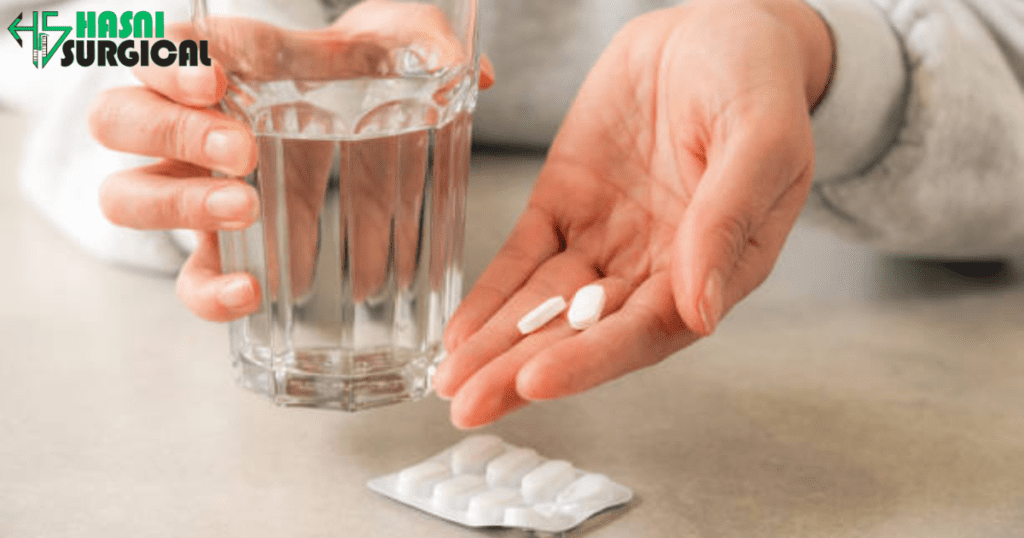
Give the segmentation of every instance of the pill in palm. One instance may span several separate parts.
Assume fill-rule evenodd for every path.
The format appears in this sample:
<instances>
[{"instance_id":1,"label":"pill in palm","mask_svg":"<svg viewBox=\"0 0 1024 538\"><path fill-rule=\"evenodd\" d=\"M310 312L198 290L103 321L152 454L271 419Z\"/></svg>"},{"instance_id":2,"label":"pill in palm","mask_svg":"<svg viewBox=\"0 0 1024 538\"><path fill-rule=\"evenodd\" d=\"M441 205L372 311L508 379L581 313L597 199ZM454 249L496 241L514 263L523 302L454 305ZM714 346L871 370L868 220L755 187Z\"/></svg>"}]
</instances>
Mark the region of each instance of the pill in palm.
<instances>
[{"instance_id":1,"label":"pill in palm","mask_svg":"<svg viewBox=\"0 0 1024 538\"><path fill-rule=\"evenodd\" d=\"M598 284L590 284L579 289L574 296L567 315L570 326L579 330L585 329L597 323L602 315L606 300L606 294L604 288Z\"/></svg>"},{"instance_id":2,"label":"pill in palm","mask_svg":"<svg viewBox=\"0 0 1024 538\"><path fill-rule=\"evenodd\" d=\"M564 311L567 305L563 297L556 296L549 299L522 317L517 324L518 330L524 335L528 334L542 327Z\"/></svg>"}]
</instances>

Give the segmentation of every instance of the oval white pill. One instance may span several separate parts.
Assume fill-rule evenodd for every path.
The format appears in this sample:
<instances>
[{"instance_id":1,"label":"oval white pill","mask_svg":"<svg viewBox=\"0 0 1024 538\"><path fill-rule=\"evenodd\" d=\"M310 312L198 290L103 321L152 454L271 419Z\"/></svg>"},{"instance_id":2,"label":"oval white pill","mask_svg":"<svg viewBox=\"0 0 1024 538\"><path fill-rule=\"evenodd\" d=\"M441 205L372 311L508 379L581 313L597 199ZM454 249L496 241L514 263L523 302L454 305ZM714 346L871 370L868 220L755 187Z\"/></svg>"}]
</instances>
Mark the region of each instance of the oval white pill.
<instances>
[{"instance_id":1,"label":"oval white pill","mask_svg":"<svg viewBox=\"0 0 1024 538\"><path fill-rule=\"evenodd\" d=\"M457 474L466 473L483 473L486 463L502 454L505 450L503 442L499 437L492 435L474 435L459 443L452 452L452 471Z\"/></svg>"},{"instance_id":2,"label":"oval white pill","mask_svg":"<svg viewBox=\"0 0 1024 538\"><path fill-rule=\"evenodd\" d=\"M450 473L448 466L438 461L428 461L403 470L399 473L397 487L400 494L408 496L427 496L435 484L449 477Z\"/></svg>"},{"instance_id":3,"label":"oval white pill","mask_svg":"<svg viewBox=\"0 0 1024 538\"><path fill-rule=\"evenodd\" d=\"M507 507L521 504L522 499L518 489L506 488L496 488L473 496L469 501L467 512L467 518L471 525L502 525L504 512Z\"/></svg>"},{"instance_id":4,"label":"oval white pill","mask_svg":"<svg viewBox=\"0 0 1024 538\"><path fill-rule=\"evenodd\" d=\"M530 503L534 503L552 501L558 493L575 479L575 470L569 462L562 460L553 460L544 463L523 477L521 487L523 498Z\"/></svg>"},{"instance_id":5,"label":"oval white pill","mask_svg":"<svg viewBox=\"0 0 1024 538\"><path fill-rule=\"evenodd\" d=\"M556 496L556 502L568 511L584 511L593 506L601 506L608 503L614 495L613 484L606 475L594 473L588 473L574 481L560 493Z\"/></svg>"},{"instance_id":6,"label":"oval white pill","mask_svg":"<svg viewBox=\"0 0 1024 538\"><path fill-rule=\"evenodd\" d=\"M538 329L548 323L562 312L567 306L564 298L560 296L550 298L522 317L517 323L517 327L521 334L526 335Z\"/></svg>"},{"instance_id":7,"label":"oval white pill","mask_svg":"<svg viewBox=\"0 0 1024 538\"><path fill-rule=\"evenodd\" d=\"M520 481L526 474L540 463L541 459L535 450L524 448L515 448L492 460L486 466L486 477L488 484L495 486L518 487Z\"/></svg>"},{"instance_id":8,"label":"oval white pill","mask_svg":"<svg viewBox=\"0 0 1024 538\"><path fill-rule=\"evenodd\" d=\"M603 286L596 284L590 284L579 289L573 297L567 316L570 326L579 330L587 329L597 323L601 317L606 301L606 294Z\"/></svg>"},{"instance_id":9,"label":"oval white pill","mask_svg":"<svg viewBox=\"0 0 1024 538\"><path fill-rule=\"evenodd\" d=\"M431 501L434 508L438 509L459 510L466 510L470 497L487 486L482 476L469 474L470 475L460 475L436 485L434 489Z\"/></svg>"},{"instance_id":10,"label":"oval white pill","mask_svg":"<svg viewBox=\"0 0 1024 538\"><path fill-rule=\"evenodd\" d=\"M507 527L534 529L544 532L551 532L560 529L566 529L572 526L573 521L571 517L564 514L558 513L543 514L531 507L510 507L505 510L503 525Z\"/></svg>"}]
</instances>

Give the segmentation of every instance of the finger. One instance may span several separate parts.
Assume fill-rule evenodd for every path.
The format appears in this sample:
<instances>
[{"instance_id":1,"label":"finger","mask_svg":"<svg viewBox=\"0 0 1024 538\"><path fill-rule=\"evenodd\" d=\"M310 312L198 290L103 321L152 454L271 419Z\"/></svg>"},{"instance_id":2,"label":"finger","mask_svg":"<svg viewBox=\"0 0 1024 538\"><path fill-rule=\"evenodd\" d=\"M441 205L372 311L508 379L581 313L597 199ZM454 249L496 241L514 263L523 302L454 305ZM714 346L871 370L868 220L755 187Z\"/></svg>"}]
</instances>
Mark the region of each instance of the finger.
<instances>
[{"instance_id":1,"label":"finger","mask_svg":"<svg viewBox=\"0 0 1024 538\"><path fill-rule=\"evenodd\" d=\"M395 234L396 248L394 261L397 274L397 284L401 290L408 290L414 281L419 263L418 251L420 240L420 220L423 208L422 203L428 160L421 157L425 154L429 134L425 131L412 131L398 136L399 144L397 159L400 163L398 184L399 202L395 219Z\"/></svg>"},{"instance_id":2,"label":"finger","mask_svg":"<svg viewBox=\"0 0 1024 538\"><path fill-rule=\"evenodd\" d=\"M206 29L204 37L209 40L212 54L222 62L226 70L251 81L264 81L288 79L309 81L376 77L396 71L399 55L391 53L399 49L415 54L428 70L432 71L463 62L464 50L439 8L424 5L364 2L351 8L328 28L313 30L289 30L258 20L236 17L209 17L204 22Z\"/></svg>"},{"instance_id":3,"label":"finger","mask_svg":"<svg viewBox=\"0 0 1024 538\"><path fill-rule=\"evenodd\" d=\"M153 65L132 67L133 73L144 85L168 98L169 100L193 107L207 107L215 105L224 96L227 86L227 79L222 67L214 61L212 66L179 66L175 64L165 67Z\"/></svg>"},{"instance_id":4,"label":"finger","mask_svg":"<svg viewBox=\"0 0 1024 538\"><path fill-rule=\"evenodd\" d=\"M623 305L592 327L560 341L541 351L519 369L516 379L516 392L526 400L543 400L557 398L579 393L638 369L657 363L675 351L696 340L697 335L687 330L675 309L671 296L671 287L667 275L663 274L651 278L633 292Z\"/></svg>"},{"instance_id":5,"label":"finger","mask_svg":"<svg viewBox=\"0 0 1024 538\"><path fill-rule=\"evenodd\" d=\"M216 233L199 233L198 246L183 266L177 280L176 290L183 303L194 313L204 319L212 321L228 321L242 317L257 310L260 300L259 287L254 277L246 273L237 273L226 275L221 275Z\"/></svg>"},{"instance_id":6,"label":"finger","mask_svg":"<svg viewBox=\"0 0 1024 538\"><path fill-rule=\"evenodd\" d=\"M395 213L396 191L398 187L394 178L399 174L400 162L396 157L400 148L397 140L392 138L368 139L349 150L342 161L347 171L343 187L351 198L351 206L349 220L349 247L354 254L351 267L353 300L359 302L379 293L386 282L389 269L389 259L393 257L392 232L391 221Z\"/></svg>"},{"instance_id":7,"label":"finger","mask_svg":"<svg viewBox=\"0 0 1024 538\"><path fill-rule=\"evenodd\" d=\"M492 422L525 404L525 400L517 390L517 376L524 364L529 364L535 356L543 355L548 348L576 338L578 331L570 326L564 313L536 332L522 338L508 350L486 363L460 387L451 404L451 418L454 425L461 428L477 427ZM629 293L629 286L625 280L617 277L608 277L592 282L568 282L568 286L577 285L577 290L584 285L593 284L601 285L606 291L605 311L612 312L618 308ZM576 293L566 290L567 296ZM565 263L575 263L569 259Z\"/></svg>"},{"instance_id":8,"label":"finger","mask_svg":"<svg viewBox=\"0 0 1024 538\"><path fill-rule=\"evenodd\" d=\"M389 72L394 68L388 53L392 42L388 39L376 36L353 35L338 28L299 31L286 29L255 19L232 17L211 17L205 20L206 30L203 37L210 42L211 54L221 62L225 70L250 81L291 80L333 80L380 75L382 70Z\"/></svg>"},{"instance_id":9,"label":"finger","mask_svg":"<svg viewBox=\"0 0 1024 538\"><path fill-rule=\"evenodd\" d=\"M145 65L139 64L131 68L132 72L143 84L173 101L193 107L207 107L215 105L224 95L227 85L227 80L223 67L214 59L211 66L180 66L176 63L165 67L154 64ZM186 39L198 39L190 24L178 24L168 25L166 35L169 40L178 43Z\"/></svg>"},{"instance_id":10,"label":"finger","mask_svg":"<svg viewBox=\"0 0 1024 538\"><path fill-rule=\"evenodd\" d=\"M207 177L207 171L194 166L166 162L112 174L101 186L99 194L100 206L106 218L116 225L139 229L169 229L182 228L200 230L233 230L244 229L255 222L259 213L259 198L254 188L236 179Z\"/></svg>"},{"instance_id":11,"label":"finger","mask_svg":"<svg viewBox=\"0 0 1024 538\"><path fill-rule=\"evenodd\" d=\"M320 258L319 247L321 240L320 220L327 198L327 188L338 143L330 140L305 140L293 139L280 141L278 151L263 150L264 166L284 168L285 206L287 210L290 259L290 278L293 296L299 297L306 294L313 284L317 263ZM342 182L348 179L349 174L342 174ZM351 192L343 184L341 192ZM272 201L278 202L277 197L271 196Z\"/></svg>"},{"instance_id":12,"label":"finger","mask_svg":"<svg viewBox=\"0 0 1024 538\"><path fill-rule=\"evenodd\" d=\"M811 158L809 151L801 154L797 141L810 140L809 127L795 120L786 124L772 123L768 130L755 124L741 128L724 143L721 150L710 154L708 167L701 179L677 231L674 243L672 263L674 296L678 309L688 326L705 335L712 333L727 307L724 289L748 244L782 194L800 177L810 174Z\"/></svg>"},{"instance_id":13,"label":"finger","mask_svg":"<svg viewBox=\"0 0 1024 538\"><path fill-rule=\"evenodd\" d=\"M254 137L243 124L215 111L191 108L175 103L152 91L141 87L123 87L104 91L93 102L89 117L92 134L103 145L113 150L183 161L234 176L244 176L254 169L256 162L256 146Z\"/></svg>"},{"instance_id":14,"label":"finger","mask_svg":"<svg viewBox=\"0 0 1024 538\"><path fill-rule=\"evenodd\" d=\"M474 428L491 423L528 402L518 394L516 386L516 376L522 366L546 348L573 336L577 332L569 326L564 317L560 316L540 330L525 337L505 352L485 364L461 386L451 402L450 413L452 424L459 428Z\"/></svg>"},{"instance_id":15,"label":"finger","mask_svg":"<svg viewBox=\"0 0 1024 538\"><path fill-rule=\"evenodd\" d=\"M486 55L482 55L480 62L480 74L479 87L483 90L489 89L496 82L495 74L495 70L493 65L489 58Z\"/></svg>"},{"instance_id":16,"label":"finger","mask_svg":"<svg viewBox=\"0 0 1024 538\"><path fill-rule=\"evenodd\" d=\"M209 17L204 22L205 29L202 36L210 42L215 71L221 77L226 70L251 81L266 81L286 79L309 81L376 77L399 70L397 50L416 56L426 69L433 72L449 66L466 64L466 48L455 34L442 11L436 7L418 4L362 3L350 9L328 28L316 30L287 30L262 21L233 17ZM494 81L493 67L486 57L481 60L481 86L487 89ZM173 95L183 83L168 73L156 73L166 78L158 88L163 94L166 87ZM226 82L225 78L217 78L218 82Z\"/></svg>"},{"instance_id":17,"label":"finger","mask_svg":"<svg viewBox=\"0 0 1024 538\"><path fill-rule=\"evenodd\" d=\"M463 344L451 351L439 367L434 377L434 386L441 397L453 397L460 391L463 384L491 361L509 351L524 337L519 331L517 325L520 318L553 296L561 296L567 300L581 287L597 278L596 268L590 261L576 253L566 252L555 256L543 263L530 277L528 282L519 290L507 295L495 313ZM529 339L554 327L566 326L564 312L547 325L525 337ZM493 376L487 386L497 391L503 390L501 384L494 381ZM515 371L507 371L507 381L511 382L515 375ZM484 389L476 385L478 390Z\"/></svg>"},{"instance_id":18,"label":"finger","mask_svg":"<svg viewBox=\"0 0 1024 538\"><path fill-rule=\"evenodd\" d=\"M463 300L449 322L444 335L445 346L449 352L454 351L483 325L524 283L541 264L560 250L560 240L551 216L534 207L528 207L521 216L505 243Z\"/></svg>"}]
</instances>

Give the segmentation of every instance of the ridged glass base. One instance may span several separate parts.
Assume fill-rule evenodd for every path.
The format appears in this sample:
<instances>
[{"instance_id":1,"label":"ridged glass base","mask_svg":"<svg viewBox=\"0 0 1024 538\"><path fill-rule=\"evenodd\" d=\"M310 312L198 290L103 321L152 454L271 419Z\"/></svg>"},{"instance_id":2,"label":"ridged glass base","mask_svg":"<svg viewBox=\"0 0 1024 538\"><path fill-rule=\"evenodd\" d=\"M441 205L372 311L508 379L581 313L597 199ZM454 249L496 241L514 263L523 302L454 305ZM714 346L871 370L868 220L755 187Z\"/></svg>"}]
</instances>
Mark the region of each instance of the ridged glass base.
<instances>
[{"instance_id":1,"label":"ridged glass base","mask_svg":"<svg viewBox=\"0 0 1024 538\"><path fill-rule=\"evenodd\" d=\"M440 360L440 349L426 354L396 354L389 351L346 357L334 350L314 351L307 350L295 354L277 357L277 368L271 366L275 361L243 354L237 355L234 360L236 382L239 386L267 397L278 405L333 409L353 412L401 402L421 399L431 391L430 381L435 367ZM357 372L344 376L341 371Z\"/></svg>"}]
</instances>

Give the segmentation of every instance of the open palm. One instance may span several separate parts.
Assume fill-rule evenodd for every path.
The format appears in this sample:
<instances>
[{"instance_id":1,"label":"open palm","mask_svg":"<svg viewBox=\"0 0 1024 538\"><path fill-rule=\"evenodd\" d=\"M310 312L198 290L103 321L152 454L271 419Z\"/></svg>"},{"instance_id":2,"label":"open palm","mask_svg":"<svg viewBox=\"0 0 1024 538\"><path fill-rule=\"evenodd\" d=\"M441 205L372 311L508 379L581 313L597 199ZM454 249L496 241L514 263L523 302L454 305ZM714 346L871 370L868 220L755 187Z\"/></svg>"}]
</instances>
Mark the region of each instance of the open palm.
<instances>
[{"instance_id":1,"label":"open palm","mask_svg":"<svg viewBox=\"0 0 1024 538\"><path fill-rule=\"evenodd\" d=\"M588 76L554 143L525 211L508 240L454 315L445 336L449 355L433 379L439 395L452 398L453 423L466 428L490 422L531 400L549 399L576 393L659 361L712 331L725 311L764 281L801 209L811 183L813 150L808 110L824 90L831 58L830 50L807 55L793 28L781 22L797 6L785 3L781 9L750 10L748 3L706 2L652 13L632 21L616 38ZM528 336L518 334L516 320L546 299L557 294L570 299L577 289L597 280L609 294L603 319L589 330L576 331L561 317Z\"/></svg>"}]
</instances>

